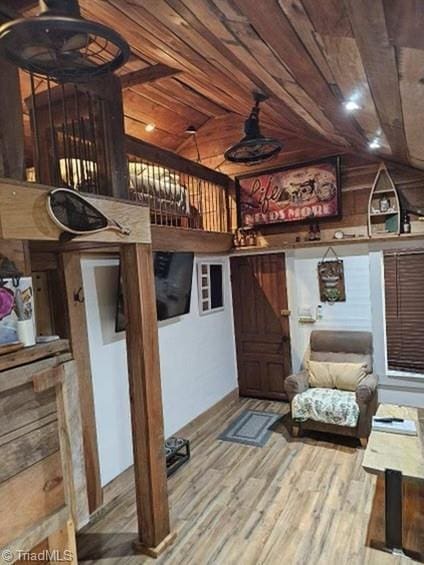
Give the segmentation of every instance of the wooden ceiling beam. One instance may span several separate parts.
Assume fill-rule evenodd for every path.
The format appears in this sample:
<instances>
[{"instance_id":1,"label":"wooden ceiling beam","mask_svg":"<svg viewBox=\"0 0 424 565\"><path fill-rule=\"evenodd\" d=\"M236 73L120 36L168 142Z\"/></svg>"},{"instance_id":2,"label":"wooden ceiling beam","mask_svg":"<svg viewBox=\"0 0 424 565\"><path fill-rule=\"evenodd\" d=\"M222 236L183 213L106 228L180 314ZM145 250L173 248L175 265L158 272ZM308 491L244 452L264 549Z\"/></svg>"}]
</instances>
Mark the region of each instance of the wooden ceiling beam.
<instances>
[{"instance_id":1,"label":"wooden ceiling beam","mask_svg":"<svg viewBox=\"0 0 424 565\"><path fill-rule=\"evenodd\" d=\"M162 78L173 76L181 72L181 70L160 63L145 68L130 72L120 76L121 84L122 88L125 89L138 85L153 82Z\"/></svg>"},{"instance_id":2,"label":"wooden ceiling beam","mask_svg":"<svg viewBox=\"0 0 424 565\"><path fill-rule=\"evenodd\" d=\"M355 37L383 130L394 155L398 156L402 160L407 161L408 155L406 138L404 128L395 48L390 44L386 24L383 0L345 0Z\"/></svg>"}]
</instances>

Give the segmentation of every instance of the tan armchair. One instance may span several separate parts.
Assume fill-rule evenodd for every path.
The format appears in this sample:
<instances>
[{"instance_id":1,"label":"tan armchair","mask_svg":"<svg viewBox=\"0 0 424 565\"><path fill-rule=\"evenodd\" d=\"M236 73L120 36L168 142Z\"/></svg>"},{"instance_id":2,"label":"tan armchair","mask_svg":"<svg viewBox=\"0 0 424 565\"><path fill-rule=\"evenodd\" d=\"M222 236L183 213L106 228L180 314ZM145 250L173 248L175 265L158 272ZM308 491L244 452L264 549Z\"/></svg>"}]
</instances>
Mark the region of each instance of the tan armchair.
<instances>
[{"instance_id":1,"label":"tan armchair","mask_svg":"<svg viewBox=\"0 0 424 565\"><path fill-rule=\"evenodd\" d=\"M342 391L333 392L340 398L346 399L347 403L356 404L355 410L359 409L356 425L339 425L327 422L317 414L316 418L298 419L293 421L293 435L305 430L314 430L351 436L359 438L364 446L371 431L372 419L377 409L377 393L378 377L372 373L372 334L368 332L342 331L312 331L310 341L310 360L315 361L335 363L361 363L365 365L367 374L364 380L359 384L354 393ZM290 402L293 416L293 401L297 395L309 394L309 374L305 371L287 377L284 386ZM298 397L296 401L296 405L302 397ZM314 390L319 394L319 389ZM326 392L328 397L328 388Z\"/></svg>"}]
</instances>

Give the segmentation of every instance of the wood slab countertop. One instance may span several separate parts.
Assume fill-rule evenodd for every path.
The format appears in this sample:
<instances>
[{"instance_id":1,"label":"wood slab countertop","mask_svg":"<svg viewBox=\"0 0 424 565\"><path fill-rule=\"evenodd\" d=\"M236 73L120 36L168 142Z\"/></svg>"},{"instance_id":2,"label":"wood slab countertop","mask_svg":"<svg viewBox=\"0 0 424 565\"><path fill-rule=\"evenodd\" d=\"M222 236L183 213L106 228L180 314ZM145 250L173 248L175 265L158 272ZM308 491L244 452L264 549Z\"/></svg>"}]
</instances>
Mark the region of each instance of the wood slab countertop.
<instances>
[{"instance_id":1,"label":"wood slab countertop","mask_svg":"<svg viewBox=\"0 0 424 565\"><path fill-rule=\"evenodd\" d=\"M415 408L386 404L378 406L377 417L397 417L416 421L417 431L418 436L410 436L387 432L373 431L369 438L368 445L365 451L362 466L366 471L375 474L383 473L387 469L400 470L405 478L418 479L424 479L424 470L423 439L422 430L420 424L420 411Z\"/></svg>"}]
</instances>

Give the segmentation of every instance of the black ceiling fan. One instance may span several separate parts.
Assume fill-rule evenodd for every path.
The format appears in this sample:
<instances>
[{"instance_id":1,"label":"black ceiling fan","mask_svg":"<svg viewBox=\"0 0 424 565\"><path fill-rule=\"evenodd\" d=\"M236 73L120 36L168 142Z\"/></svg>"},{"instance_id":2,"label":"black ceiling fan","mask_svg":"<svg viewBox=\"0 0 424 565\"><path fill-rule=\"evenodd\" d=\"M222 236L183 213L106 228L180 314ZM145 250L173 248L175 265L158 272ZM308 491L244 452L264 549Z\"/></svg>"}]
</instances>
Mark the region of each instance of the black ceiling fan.
<instances>
[{"instance_id":1,"label":"black ceiling fan","mask_svg":"<svg viewBox=\"0 0 424 565\"><path fill-rule=\"evenodd\" d=\"M86 81L115 70L124 64L128 60L130 53L129 46L122 36L107 26L82 18L77 0L39 0L40 12L38 16L14 20L5 24L0 27L0 52L12 62L21 68L40 76L49 78L61 83Z\"/></svg>"},{"instance_id":2,"label":"black ceiling fan","mask_svg":"<svg viewBox=\"0 0 424 565\"><path fill-rule=\"evenodd\" d=\"M260 132L259 119L259 103L269 98L262 93L254 92L253 95L255 103L247 120L245 121L244 128L245 137L239 142L229 148L224 154L225 159L232 162L246 164L255 164L271 158L279 153L282 148L282 143L276 139L263 136Z\"/></svg>"}]
</instances>

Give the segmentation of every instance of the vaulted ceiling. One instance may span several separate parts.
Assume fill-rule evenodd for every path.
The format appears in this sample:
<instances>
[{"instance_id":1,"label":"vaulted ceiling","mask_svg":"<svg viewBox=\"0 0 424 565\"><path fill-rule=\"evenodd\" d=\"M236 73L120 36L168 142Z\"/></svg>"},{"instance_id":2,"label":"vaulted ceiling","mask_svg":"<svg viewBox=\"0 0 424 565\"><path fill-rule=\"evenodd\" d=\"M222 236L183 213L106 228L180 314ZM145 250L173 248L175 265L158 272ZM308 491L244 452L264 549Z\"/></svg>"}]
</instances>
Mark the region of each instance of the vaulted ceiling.
<instances>
[{"instance_id":1,"label":"vaulted ceiling","mask_svg":"<svg viewBox=\"0 0 424 565\"><path fill-rule=\"evenodd\" d=\"M126 127L129 134L196 159L197 153L193 138L184 133L188 125L196 126L202 163L229 173L238 173L241 167L224 162L223 153L228 146L240 139L244 120L250 111L253 90L261 90L270 96L261 109L263 132L279 138L284 144L284 151L271 164L288 163L338 152L371 154L367 143L377 136L382 144L377 153L390 159L424 169L424 0L80 0L84 16L111 25L130 42L132 56L122 75L160 64L150 82L130 82L124 92ZM360 107L355 113L347 113L342 103L353 97ZM32 3L18 0L13 5L26 4L26 14L33 12ZM152 133L145 130L146 123L155 123Z\"/></svg>"}]
</instances>

